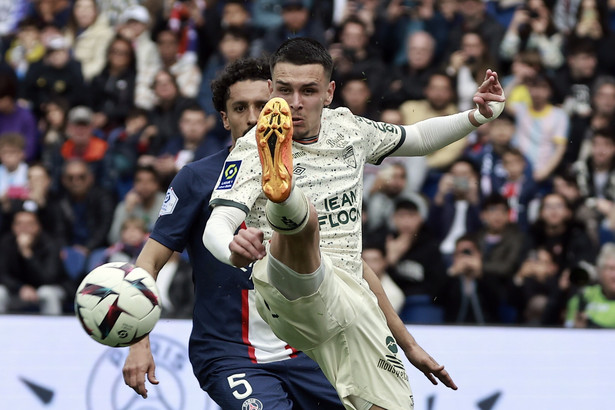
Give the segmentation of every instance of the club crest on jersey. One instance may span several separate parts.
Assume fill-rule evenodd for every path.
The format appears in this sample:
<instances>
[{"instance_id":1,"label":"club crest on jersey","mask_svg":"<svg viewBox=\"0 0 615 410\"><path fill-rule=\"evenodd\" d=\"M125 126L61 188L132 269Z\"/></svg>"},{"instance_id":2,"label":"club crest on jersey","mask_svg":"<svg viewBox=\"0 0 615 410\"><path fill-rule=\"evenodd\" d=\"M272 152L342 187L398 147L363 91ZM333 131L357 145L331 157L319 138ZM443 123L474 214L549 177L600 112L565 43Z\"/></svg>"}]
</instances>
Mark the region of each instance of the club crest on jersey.
<instances>
[{"instance_id":1,"label":"club crest on jersey","mask_svg":"<svg viewBox=\"0 0 615 410\"><path fill-rule=\"evenodd\" d=\"M215 189L220 190L226 190L232 188L238 173L239 169L241 165L241 161L229 161L225 163L218 187Z\"/></svg>"},{"instance_id":2,"label":"club crest on jersey","mask_svg":"<svg viewBox=\"0 0 615 410\"><path fill-rule=\"evenodd\" d=\"M343 153L343 158L346 163L350 166L354 168L358 167L357 166L357 163L355 158L354 151L353 147L349 145L344 148Z\"/></svg>"},{"instance_id":3,"label":"club crest on jersey","mask_svg":"<svg viewBox=\"0 0 615 410\"><path fill-rule=\"evenodd\" d=\"M253 398L252 398L245 400L242 405L242 410L263 410L263 405L261 401L257 399Z\"/></svg>"},{"instance_id":4,"label":"club crest on jersey","mask_svg":"<svg viewBox=\"0 0 615 410\"><path fill-rule=\"evenodd\" d=\"M173 189L173 187L169 187L159 213L159 216L172 214L178 202L178 198Z\"/></svg>"}]
</instances>

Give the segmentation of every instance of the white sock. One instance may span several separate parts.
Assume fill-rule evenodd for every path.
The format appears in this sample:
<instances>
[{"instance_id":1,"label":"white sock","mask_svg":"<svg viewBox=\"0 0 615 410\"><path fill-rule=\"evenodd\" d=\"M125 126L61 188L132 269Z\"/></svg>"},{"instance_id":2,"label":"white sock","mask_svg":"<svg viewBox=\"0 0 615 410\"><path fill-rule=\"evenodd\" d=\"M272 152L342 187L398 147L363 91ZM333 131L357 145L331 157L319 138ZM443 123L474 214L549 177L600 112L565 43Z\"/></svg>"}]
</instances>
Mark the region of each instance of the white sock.
<instances>
[{"instance_id":1,"label":"white sock","mask_svg":"<svg viewBox=\"0 0 615 410\"><path fill-rule=\"evenodd\" d=\"M307 224L309 217L309 204L307 198L298 187L293 187L289 196L283 203L276 203L268 200L265 209L267 219L270 225L275 231L285 235L291 235L300 232Z\"/></svg>"}]
</instances>

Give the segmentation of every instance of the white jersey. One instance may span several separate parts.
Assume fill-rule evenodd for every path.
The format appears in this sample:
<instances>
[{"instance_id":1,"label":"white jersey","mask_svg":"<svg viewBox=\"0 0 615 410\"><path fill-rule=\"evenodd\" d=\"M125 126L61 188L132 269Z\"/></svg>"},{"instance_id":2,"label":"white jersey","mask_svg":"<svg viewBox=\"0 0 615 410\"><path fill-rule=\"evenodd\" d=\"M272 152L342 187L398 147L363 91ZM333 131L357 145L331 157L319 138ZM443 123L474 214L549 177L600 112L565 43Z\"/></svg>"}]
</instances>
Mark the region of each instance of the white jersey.
<instances>
[{"instance_id":1,"label":"white jersey","mask_svg":"<svg viewBox=\"0 0 615 410\"><path fill-rule=\"evenodd\" d=\"M293 176L295 183L315 206L319 218L321 251L327 254L337 267L351 274L358 282L362 282L361 249L362 245L361 224L361 210L363 191L362 177L365 163L378 164L404 142L405 130L399 126L377 122L353 115L346 107L333 110L324 108L321 120L321 128L317 141L310 143L293 142ZM254 129L239 140L227 159L213 193L210 206L222 205L238 207L247 213L246 226L263 230L266 240L270 239L273 232L265 218L265 207L267 199L261 190L261 169Z\"/></svg>"}]
</instances>

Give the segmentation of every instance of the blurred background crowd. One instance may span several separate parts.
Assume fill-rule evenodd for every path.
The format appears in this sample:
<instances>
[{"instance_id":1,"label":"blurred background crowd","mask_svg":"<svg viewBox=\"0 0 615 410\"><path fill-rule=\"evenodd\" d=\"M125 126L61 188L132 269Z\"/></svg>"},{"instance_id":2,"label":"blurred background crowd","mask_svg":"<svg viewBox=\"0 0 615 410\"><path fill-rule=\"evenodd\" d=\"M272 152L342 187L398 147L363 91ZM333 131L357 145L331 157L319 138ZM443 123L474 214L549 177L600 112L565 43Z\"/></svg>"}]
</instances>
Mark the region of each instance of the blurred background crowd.
<instances>
[{"instance_id":1,"label":"blurred background crowd","mask_svg":"<svg viewBox=\"0 0 615 410\"><path fill-rule=\"evenodd\" d=\"M508 97L505 114L457 142L427 157L387 158L381 166L366 166L363 210L364 258L380 276L391 301L406 322L587 327L615 327L615 30L615 0L0 0L0 312L71 313L75 286L91 268L110 261L134 261L155 222L170 181L183 165L223 149L230 142L211 100L210 82L227 63L249 56L264 57L290 36L311 36L326 45L334 59L337 89L333 107L346 106L355 114L377 121L403 125L472 108L472 97L487 68L496 69ZM163 270L158 280L167 317L190 317L192 308L191 268L186 255L176 254Z\"/></svg>"}]
</instances>

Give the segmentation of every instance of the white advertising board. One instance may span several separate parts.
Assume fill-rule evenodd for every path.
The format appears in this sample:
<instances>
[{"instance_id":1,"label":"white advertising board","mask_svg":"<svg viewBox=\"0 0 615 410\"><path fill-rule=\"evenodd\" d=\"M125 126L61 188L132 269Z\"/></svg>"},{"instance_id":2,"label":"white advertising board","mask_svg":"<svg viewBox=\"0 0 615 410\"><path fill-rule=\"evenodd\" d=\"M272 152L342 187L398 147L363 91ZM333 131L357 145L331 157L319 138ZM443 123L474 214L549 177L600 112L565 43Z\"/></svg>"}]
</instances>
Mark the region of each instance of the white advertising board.
<instances>
[{"instance_id":1,"label":"white advertising board","mask_svg":"<svg viewBox=\"0 0 615 410\"><path fill-rule=\"evenodd\" d=\"M424 376L406 362L414 394L416 410L474 409L487 410L538 410L553 409L562 410L615 409L615 331L524 328L429 326L411 326L412 333L426 350L447 367L459 387L457 392L440 386L432 386ZM121 371L128 348L107 348L91 340L83 331L74 317L0 316L0 409L125 410L215 410L219 408L200 389L192 373L187 351L191 322L184 320L161 320L151 336L152 346L157 365L158 386L148 385L149 397L145 401L124 384Z\"/></svg>"}]
</instances>

